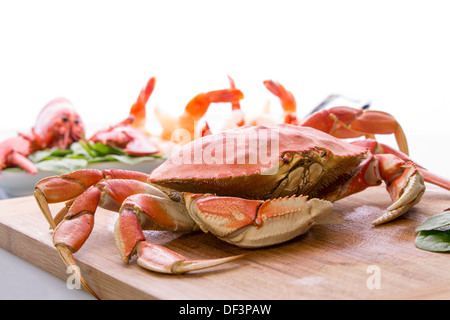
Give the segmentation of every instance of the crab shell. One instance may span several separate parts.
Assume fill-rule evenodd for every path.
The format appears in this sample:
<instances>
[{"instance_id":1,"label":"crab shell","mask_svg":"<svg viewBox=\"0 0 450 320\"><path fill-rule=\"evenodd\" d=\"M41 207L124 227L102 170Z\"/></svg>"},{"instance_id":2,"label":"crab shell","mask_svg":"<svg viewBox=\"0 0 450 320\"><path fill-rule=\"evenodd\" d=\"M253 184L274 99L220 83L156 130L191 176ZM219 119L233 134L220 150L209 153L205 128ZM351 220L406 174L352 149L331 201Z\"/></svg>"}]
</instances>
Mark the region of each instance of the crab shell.
<instances>
[{"instance_id":1,"label":"crab shell","mask_svg":"<svg viewBox=\"0 0 450 320\"><path fill-rule=\"evenodd\" d=\"M196 193L211 193L224 196L236 196L251 199L268 199L290 195L318 195L331 191L331 185L345 175L348 176L367 157L367 149L353 145L311 128L283 124L272 126L246 127L228 131L198 139L174 152L168 160L152 172L150 182L175 190ZM286 182L292 184L292 189L287 188ZM302 183L297 182L302 179Z\"/></svg>"}]
</instances>

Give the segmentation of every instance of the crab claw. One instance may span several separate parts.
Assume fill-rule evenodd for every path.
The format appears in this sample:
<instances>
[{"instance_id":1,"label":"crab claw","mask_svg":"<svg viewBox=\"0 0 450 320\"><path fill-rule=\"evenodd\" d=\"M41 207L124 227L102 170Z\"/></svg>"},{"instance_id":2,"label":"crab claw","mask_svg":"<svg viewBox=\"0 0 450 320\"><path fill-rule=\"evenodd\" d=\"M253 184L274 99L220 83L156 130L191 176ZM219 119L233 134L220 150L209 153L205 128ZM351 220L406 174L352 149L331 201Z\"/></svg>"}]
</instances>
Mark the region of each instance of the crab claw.
<instances>
[{"instance_id":1,"label":"crab claw","mask_svg":"<svg viewBox=\"0 0 450 320\"><path fill-rule=\"evenodd\" d=\"M385 112L357 109L349 107L342 106L318 111L307 118L301 123L302 126L311 127L329 134L336 137L344 139L361 137L362 136L374 138L375 134L394 134L400 151L408 155L409 151L406 137L402 128L393 116Z\"/></svg>"},{"instance_id":2,"label":"crab claw","mask_svg":"<svg viewBox=\"0 0 450 320\"><path fill-rule=\"evenodd\" d=\"M394 203L386 209L386 212L381 216L372 222L373 225L379 225L392 220L403 214L420 201L421 198L425 191L424 178L413 162L407 162L401 166L405 169L402 174L398 175L389 182L388 177L383 178L387 183L387 189ZM397 161L397 167L400 167L400 161ZM381 167L386 163L380 162Z\"/></svg>"},{"instance_id":3,"label":"crab claw","mask_svg":"<svg viewBox=\"0 0 450 320\"><path fill-rule=\"evenodd\" d=\"M425 191L424 178L417 165L411 161L406 161L393 154L376 154L370 156L360 164L357 174L346 183L342 185L333 192L327 195L326 200L335 201L361 191L368 187L380 185L384 181L388 192L393 202L386 210L386 212L372 222L373 226L385 223L399 217L420 201L421 198Z\"/></svg>"},{"instance_id":4,"label":"crab claw","mask_svg":"<svg viewBox=\"0 0 450 320\"><path fill-rule=\"evenodd\" d=\"M161 273L174 274L182 274L190 271L194 271L212 267L219 265L241 258L244 255L239 255L216 259L196 260L190 260L185 257L162 246L143 241L138 244L137 248L139 257L137 261L138 265L146 269Z\"/></svg>"},{"instance_id":5,"label":"crab claw","mask_svg":"<svg viewBox=\"0 0 450 320\"><path fill-rule=\"evenodd\" d=\"M205 232L210 232L225 241L241 247L252 248L267 246L281 243L292 239L306 232L314 225L317 220L331 212L332 208L331 202L319 199L308 199L304 196L294 196L264 201L258 200L251 200L235 197L221 197L208 194L194 194L186 193L185 198L189 213Z\"/></svg>"}]
</instances>

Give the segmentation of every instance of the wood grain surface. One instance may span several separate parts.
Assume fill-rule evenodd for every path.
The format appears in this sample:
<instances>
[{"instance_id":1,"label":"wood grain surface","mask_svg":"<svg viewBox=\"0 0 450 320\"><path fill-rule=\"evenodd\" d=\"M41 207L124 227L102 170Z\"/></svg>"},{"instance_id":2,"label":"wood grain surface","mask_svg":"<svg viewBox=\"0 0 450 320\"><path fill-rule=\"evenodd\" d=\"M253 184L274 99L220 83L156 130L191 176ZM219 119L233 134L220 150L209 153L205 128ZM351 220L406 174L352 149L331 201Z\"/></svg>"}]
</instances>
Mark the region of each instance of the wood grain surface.
<instances>
[{"instance_id":1,"label":"wood grain surface","mask_svg":"<svg viewBox=\"0 0 450 320\"><path fill-rule=\"evenodd\" d=\"M118 214L100 209L96 212L96 224L89 239L75 257L87 281L102 299L450 299L450 255L433 253L417 249L414 244L415 228L429 216L439 213L450 206L450 192L427 184L427 191L419 204L397 220L382 226L374 227L369 223L381 214L390 203L390 199L383 186L369 189L334 204L334 210L330 220L315 226L307 233L284 244L262 249L242 249L223 242L211 235L202 233L144 232L149 240L165 246L191 258L214 258L245 253L245 257L237 261L211 269L178 276L157 274L140 268L132 258L130 265L123 264L116 249L113 237L113 225ZM0 246L14 254L65 281L70 276L51 242L51 232L33 197L23 197L0 201Z\"/></svg>"}]
</instances>

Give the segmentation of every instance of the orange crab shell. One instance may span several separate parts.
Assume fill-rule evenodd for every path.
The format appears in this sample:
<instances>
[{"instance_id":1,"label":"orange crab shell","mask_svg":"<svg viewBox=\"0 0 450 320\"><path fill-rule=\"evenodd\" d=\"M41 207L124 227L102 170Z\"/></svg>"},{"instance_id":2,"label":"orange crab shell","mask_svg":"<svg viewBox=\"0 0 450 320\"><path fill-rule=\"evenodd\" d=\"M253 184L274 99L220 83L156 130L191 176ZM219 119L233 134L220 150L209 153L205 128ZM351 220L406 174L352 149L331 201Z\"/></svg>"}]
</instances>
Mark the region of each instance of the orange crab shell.
<instances>
[{"instance_id":1,"label":"orange crab shell","mask_svg":"<svg viewBox=\"0 0 450 320\"><path fill-rule=\"evenodd\" d=\"M326 156L331 154L337 159L354 158L358 164L367 152L366 148L350 144L315 129L286 124L271 126L251 126L227 131L198 139L174 152L168 160L152 172L150 181L159 185L181 191L219 194L259 199L267 197L292 168L293 157L304 157L309 152Z\"/></svg>"}]
</instances>

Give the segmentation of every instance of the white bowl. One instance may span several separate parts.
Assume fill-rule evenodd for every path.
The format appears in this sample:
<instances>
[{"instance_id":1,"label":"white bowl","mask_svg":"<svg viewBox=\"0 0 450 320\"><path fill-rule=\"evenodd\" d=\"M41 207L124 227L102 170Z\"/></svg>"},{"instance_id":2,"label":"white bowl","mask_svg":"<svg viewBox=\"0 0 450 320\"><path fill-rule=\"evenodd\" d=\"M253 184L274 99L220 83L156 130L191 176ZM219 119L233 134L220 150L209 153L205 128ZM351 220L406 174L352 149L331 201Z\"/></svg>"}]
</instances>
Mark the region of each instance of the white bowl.
<instances>
[{"instance_id":1,"label":"white bowl","mask_svg":"<svg viewBox=\"0 0 450 320\"><path fill-rule=\"evenodd\" d=\"M58 175L58 173L47 171L40 171L36 174L32 175L27 172L20 170L5 170L0 173L0 199L5 198L28 196L33 195L34 189L37 182L46 177ZM135 165L130 165L119 162L102 162L90 164L86 167L100 170L107 169L120 169L144 172L149 173L154 169L165 161L164 159L153 159L155 160L144 161Z\"/></svg>"}]
</instances>

